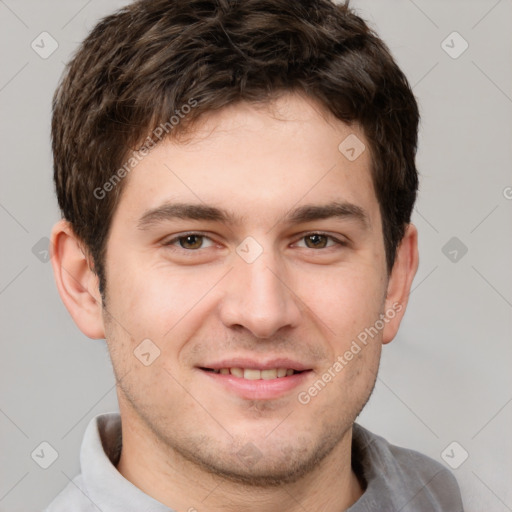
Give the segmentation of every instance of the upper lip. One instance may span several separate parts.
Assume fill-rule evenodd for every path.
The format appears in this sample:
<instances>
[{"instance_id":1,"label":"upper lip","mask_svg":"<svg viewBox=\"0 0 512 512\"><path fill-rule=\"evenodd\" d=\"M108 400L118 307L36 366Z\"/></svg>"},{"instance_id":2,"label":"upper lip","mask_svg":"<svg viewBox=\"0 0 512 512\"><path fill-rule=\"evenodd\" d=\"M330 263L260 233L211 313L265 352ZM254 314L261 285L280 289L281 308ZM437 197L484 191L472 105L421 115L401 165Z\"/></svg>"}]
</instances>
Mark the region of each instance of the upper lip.
<instances>
[{"instance_id":1,"label":"upper lip","mask_svg":"<svg viewBox=\"0 0 512 512\"><path fill-rule=\"evenodd\" d=\"M262 370L280 368L292 369L298 371L310 370L311 367L290 358L276 358L265 360L258 360L250 358L244 358L240 357L238 358L224 359L220 361L206 363L199 366L201 368L206 368L215 370L225 368L232 368L255 369Z\"/></svg>"}]
</instances>

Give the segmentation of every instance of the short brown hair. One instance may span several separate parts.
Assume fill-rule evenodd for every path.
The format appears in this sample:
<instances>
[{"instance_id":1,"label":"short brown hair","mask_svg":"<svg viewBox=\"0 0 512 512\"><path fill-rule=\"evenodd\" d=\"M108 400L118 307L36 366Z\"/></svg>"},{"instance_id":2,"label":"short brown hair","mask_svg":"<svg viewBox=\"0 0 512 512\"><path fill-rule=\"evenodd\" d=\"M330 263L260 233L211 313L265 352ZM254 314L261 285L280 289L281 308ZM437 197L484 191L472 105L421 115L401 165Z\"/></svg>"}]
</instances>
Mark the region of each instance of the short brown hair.
<instances>
[{"instance_id":1,"label":"short brown hair","mask_svg":"<svg viewBox=\"0 0 512 512\"><path fill-rule=\"evenodd\" d=\"M156 127L174 125L164 136L175 136L186 131L200 115L240 101L265 102L284 91L298 91L318 101L341 121L360 124L368 141L372 158L372 178L382 217L388 271L392 269L397 248L403 236L415 202L418 182L415 158L419 117L417 104L408 82L382 41L347 4L338 5L326 0L140 0L99 21L66 68L53 100L52 139L55 183L60 209L93 259L103 295L106 283L104 268L105 249L112 217L123 189L124 177L131 168L122 165L133 150L154 140ZM179 123L170 123L170 118L179 116ZM184 116L184 105L193 105Z\"/></svg>"}]
</instances>

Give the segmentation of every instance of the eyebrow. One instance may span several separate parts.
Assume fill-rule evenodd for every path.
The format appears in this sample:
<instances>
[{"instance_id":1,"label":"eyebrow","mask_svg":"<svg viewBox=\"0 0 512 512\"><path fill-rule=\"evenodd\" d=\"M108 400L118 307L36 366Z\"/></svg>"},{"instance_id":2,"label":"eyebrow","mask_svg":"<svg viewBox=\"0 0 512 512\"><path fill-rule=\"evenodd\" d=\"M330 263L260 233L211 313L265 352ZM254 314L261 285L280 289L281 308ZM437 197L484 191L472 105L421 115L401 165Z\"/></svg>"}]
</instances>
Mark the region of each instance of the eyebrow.
<instances>
[{"instance_id":1,"label":"eyebrow","mask_svg":"<svg viewBox=\"0 0 512 512\"><path fill-rule=\"evenodd\" d=\"M177 219L204 220L222 222L226 224L232 224L234 220L234 216L230 214L225 210L215 207L201 204L169 203L165 203L155 208L146 211L138 221L138 228L143 230L161 222Z\"/></svg>"},{"instance_id":2,"label":"eyebrow","mask_svg":"<svg viewBox=\"0 0 512 512\"><path fill-rule=\"evenodd\" d=\"M331 218L335 218L351 220L355 220L361 224L364 228L370 228L370 220L364 209L357 205L351 203L334 201L325 205L305 205L291 211L285 216L284 223L297 224L313 221Z\"/></svg>"},{"instance_id":3,"label":"eyebrow","mask_svg":"<svg viewBox=\"0 0 512 512\"><path fill-rule=\"evenodd\" d=\"M205 204L165 203L145 212L137 222L138 229L145 230L159 223L176 219L201 220L219 222L230 225L240 224L242 219L223 209ZM306 205L290 210L280 221L287 224L297 224L331 218L354 220L360 223L362 227L368 229L370 225L369 217L362 207L348 202L334 201L323 205Z\"/></svg>"}]
</instances>

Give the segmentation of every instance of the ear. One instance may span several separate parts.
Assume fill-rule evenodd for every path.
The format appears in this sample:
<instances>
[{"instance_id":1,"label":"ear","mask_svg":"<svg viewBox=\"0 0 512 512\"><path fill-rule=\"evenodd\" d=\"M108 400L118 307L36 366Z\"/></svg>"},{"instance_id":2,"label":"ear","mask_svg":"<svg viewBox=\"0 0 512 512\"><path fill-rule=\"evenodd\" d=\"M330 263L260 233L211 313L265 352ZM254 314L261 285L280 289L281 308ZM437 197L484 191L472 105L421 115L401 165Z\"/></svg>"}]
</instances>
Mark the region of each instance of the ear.
<instances>
[{"instance_id":1,"label":"ear","mask_svg":"<svg viewBox=\"0 0 512 512\"><path fill-rule=\"evenodd\" d=\"M382 343L385 344L393 340L397 332L406 309L412 283L417 270L419 261L418 250L418 237L416 227L412 224L408 224L403 238L398 248L391 274L388 281L387 292L385 303L385 309L387 321L383 330Z\"/></svg>"},{"instance_id":2,"label":"ear","mask_svg":"<svg viewBox=\"0 0 512 512\"><path fill-rule=\"evenodd\" d=\"M71 316L81 331L90 338L98 339L105 338L102 314L102 301L99 289L99 281L90 264L89 258L85 255L80 242L67 220L61 220L55 224L52 230L50 247L52 251L51 260L57 287L61 298Z\"/></svg>"}]
</instances>

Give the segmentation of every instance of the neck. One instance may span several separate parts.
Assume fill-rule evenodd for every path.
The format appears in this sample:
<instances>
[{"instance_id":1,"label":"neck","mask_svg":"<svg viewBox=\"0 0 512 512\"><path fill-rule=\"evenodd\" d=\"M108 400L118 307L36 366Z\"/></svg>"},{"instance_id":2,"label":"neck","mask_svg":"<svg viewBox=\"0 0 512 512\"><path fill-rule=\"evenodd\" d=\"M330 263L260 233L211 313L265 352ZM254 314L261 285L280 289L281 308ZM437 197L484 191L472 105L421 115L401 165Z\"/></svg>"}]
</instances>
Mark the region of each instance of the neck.
<instances>
[{"instance_id":1,"label":"neck","mask_svg":"<svg viewBox=\"0 0 512 512\"><path fill-rule=\"evenodd\" d=\"M307 475L294 483L271 487L258 487L237 483L206 471L185 459L178 453L157 439L154 433L137 422L136 418L123 415L122 444L122 452L117 468L124 477L145 493L172 509L182 511L219 512L240 511L255 512L264 509L268 512L279 512L284 509L290 512L302 512L306 510L321 510L325 512L339 512L348 508L359 499L363 492L361 485L351 466L351 453L352 429L348 430L336 447Z\"/></svg>"}]
</instances>

